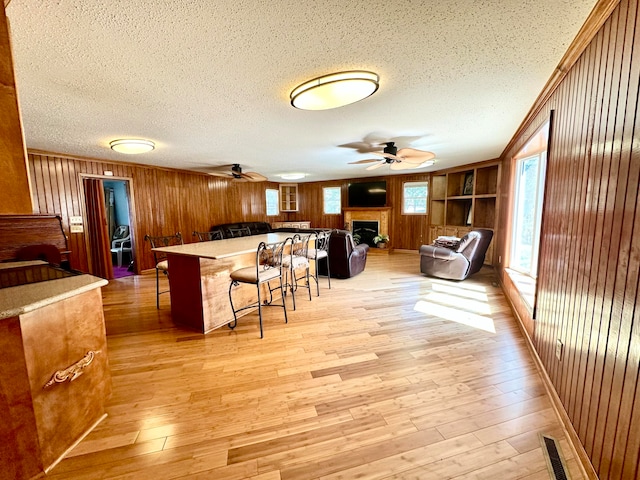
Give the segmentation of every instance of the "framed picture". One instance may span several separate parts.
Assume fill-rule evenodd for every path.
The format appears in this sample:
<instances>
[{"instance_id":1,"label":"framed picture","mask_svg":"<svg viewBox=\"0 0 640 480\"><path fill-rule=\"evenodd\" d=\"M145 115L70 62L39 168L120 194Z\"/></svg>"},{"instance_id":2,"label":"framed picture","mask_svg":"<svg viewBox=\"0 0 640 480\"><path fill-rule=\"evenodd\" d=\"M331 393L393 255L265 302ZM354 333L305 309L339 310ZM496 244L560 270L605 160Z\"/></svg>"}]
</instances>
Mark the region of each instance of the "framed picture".
<instances>
[{"instance_id":1,"label":"framed picture","mask_svg":"<svg viewBox=\"0 0 640 480\"><path fill-rule=\"evenodd\" d=\"M472 195L473 193L473 176L474 178L473 172L470 172L465 174L464 184L463 191L463 195Z\"/></svg>"},{"instance_id":2,"label":"framed picture","mask_svg":"<svg viewBox=\"0 0 640 480\"><path fill-rule=\"evenodd\" d=\"M472 223L473 216L472 213L472 205L470 204L468 208L466 219L466 225L471 225Z\"/></svg>"}]
</instances>

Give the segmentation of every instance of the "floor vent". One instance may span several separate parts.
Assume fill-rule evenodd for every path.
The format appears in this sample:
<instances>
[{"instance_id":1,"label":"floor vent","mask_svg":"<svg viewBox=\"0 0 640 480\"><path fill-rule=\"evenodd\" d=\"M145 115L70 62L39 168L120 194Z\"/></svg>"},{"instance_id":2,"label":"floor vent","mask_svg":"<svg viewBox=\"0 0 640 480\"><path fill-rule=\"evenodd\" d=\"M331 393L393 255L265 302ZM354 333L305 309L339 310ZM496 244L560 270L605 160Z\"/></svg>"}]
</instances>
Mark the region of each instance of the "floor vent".
<instances>
[{"instance_id":1,"label":"floor vent","mask_svg":"<svg viewBox=\"0 0 640 480\"><path fill-rule=\"evenodd\" d=\"M541 441L543 448L543 452L547 461L549 471L552 476L551 478L555 480L570 480L570 478L562 457L557 441L552 437L541 435Z\"/></svg>"}]
</instances>

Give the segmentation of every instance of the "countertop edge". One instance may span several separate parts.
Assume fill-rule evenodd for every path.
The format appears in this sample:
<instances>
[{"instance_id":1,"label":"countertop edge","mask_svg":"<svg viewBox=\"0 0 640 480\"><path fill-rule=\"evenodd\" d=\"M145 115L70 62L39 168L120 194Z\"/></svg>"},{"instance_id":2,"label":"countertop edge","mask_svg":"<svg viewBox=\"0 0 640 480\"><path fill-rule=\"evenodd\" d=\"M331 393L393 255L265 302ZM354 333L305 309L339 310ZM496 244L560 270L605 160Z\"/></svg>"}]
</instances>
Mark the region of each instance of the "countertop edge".
<instances>
[{"instance_id":1,"label":"countertop edge","mask_svg":"<svg viewBox=\"0 0 640 480\"><path fill-rule=\"evenodd\" d=\"M25 314L46 306L106 285L108 281L104 279L85 274L41 282L0 289L0 320Z\"/></svg>"}]
</instances>

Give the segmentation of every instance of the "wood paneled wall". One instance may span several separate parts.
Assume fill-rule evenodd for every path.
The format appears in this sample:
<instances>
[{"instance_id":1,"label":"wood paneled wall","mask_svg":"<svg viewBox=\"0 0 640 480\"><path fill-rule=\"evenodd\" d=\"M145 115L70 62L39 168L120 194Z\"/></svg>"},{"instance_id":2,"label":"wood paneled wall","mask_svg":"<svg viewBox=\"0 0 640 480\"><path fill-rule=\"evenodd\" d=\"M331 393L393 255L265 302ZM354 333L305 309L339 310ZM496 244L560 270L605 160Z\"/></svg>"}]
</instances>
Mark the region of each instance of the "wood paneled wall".
<instances>
[{"instance_id":1,"label":"wood paneled wall","mask_svg":"<svg viewBox=\"0 0 640 480\"><path fill-rule=\"evenodd\" d=\"M19 108L14 76L14 71L10 45L10 38L4 4L0 4L0 131L2 137L0 143L0 194L0 214L33 214L29 188L29 179L27 174L26 157L23 139Z\"/></svg>"},{"instance_id":2,"label":"wood paneled wall","mask_svg":"<svg viewBox=\"0 0 640 480\"><path fill-rule=\"evenodd\" d=\"M191 236L192 230L208 230L211 225L241 221L310 221L313 227L344 228L344 215L324 215L323 210L323 186L338 186L342 188L342 204L347 207L347 186L351 180L342 180L299 184L299 212L283 212L278 216L265 216L265 188L278 188L278 184L270 182L259 183L237 182L201 174L129 164L70 158L41 153L30 152L29 165L33 188L32 194L35 213L60 213L69 242L73 268L88 272L86 233L70 233L70 216L82 216L86 220L86 214L82 178L87 175L102 176L106 170L112 171L114 179L129 179L133 212L132 219L135 255L138 270L153 268L153 257L143 239L145 234L157 235L182 232L186 242L194 241ZM428 240L428 217L424 215L402 215L402 183L409 181L428 181L429 173L376 177L387 181L387 204L392 207L391 216L390 235L393 248L416 250ZM370 179L357 179L351 181L364 181Z\"/></svg>"},{"instance_id":3,"label":"wood paneled wall","mask_svg":"<svg viewBox=\"0 0 640 480\"><path fill-rule=\"evenodd\" d=\"M105 171L112 171L115 178L130 178L134 248L138 271L153 268L154 264L149 245L143 241L145 234L155 235L170 234L180 231L186 242L194 242L191 233L195 230L208 230L212 225L240 221L284 221L287 216L267 217L265 210L265 188L278 188L278 184L269 182L258 183L236 182L208 175L122 163L114 163L29 153L29 162L33 189L32 194L35 213L56 213L61 215L64 229L69 239L72 267L88 272L86 233L69 233L70 216L83 216L86 229L86 216L81 175L103 175Z\"/></svg>"},{"instance_id":4,"label":"wood paneled wall","mask_svg":"<svg viewBox=\"0 0 640 480\"><path fill-rule=\"evenodd\" d=\"M579 59L533 120L503 156L503 192L508 192L511 182L511 158L554 110L545 197L536 319L524 319L533 325L535 347L566 412L599 477L603 479L639 479L640 435L640 308L638 283L640 264L640 127L637 123L640 70L640 23L638 13L639 0L622 0ZM505 259L507 238L502 234L498 239L498 247ZM564 343L561 359L556 358L556 340ZM502 218L507 218L510 199L502 203ZM517 298L517 292L507 287L507 295Z\"/></svg>"},{"instance_id":5,"label":"wood paneled wall","mask_svg":"<svg viewBox=\"0 0 640 480\"><path fill-rule=\"evenodd\" d=\"M344 215L323 215L323 187L341 187L343 208L348 206L347 188L349 183L373 180L387 180L387 206L392 207L390 218L390 242L392 247L396 249L403 249L418 250L420 246L428 241L429 231L429 220L427 215L406 215L402 213L403 182L429 182L429 173L420 173L416 174L392 175L367 178L350 179L322 182L312 182L299 185L301 211L290 214L289 219L301 221L310 220L312 226L318 226L330 228L344 228Z\"/></svg>"}]
</instances>

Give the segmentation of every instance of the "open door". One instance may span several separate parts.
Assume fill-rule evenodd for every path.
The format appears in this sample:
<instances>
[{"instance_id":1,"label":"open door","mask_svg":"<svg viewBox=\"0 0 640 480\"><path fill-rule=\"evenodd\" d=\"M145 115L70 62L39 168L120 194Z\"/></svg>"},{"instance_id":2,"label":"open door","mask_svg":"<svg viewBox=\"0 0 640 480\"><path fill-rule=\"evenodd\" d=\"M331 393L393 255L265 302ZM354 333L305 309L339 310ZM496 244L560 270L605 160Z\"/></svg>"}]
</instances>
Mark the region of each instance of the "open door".
<instances>
[{"instance_id":1,"label":"open door","mask_svg":"<svg viewBox=\"0 0 640 480\"><path fill-rule=\"evenodd\" d=\"M87 227L86 236L87 240L89 273L95 276L107 279L113 279L113 270L111 254L111 239L109 233L105 202L103 181L98 178L84 178L83 182L86 206L87 220Z\"/></svg>"}]
</instances>

